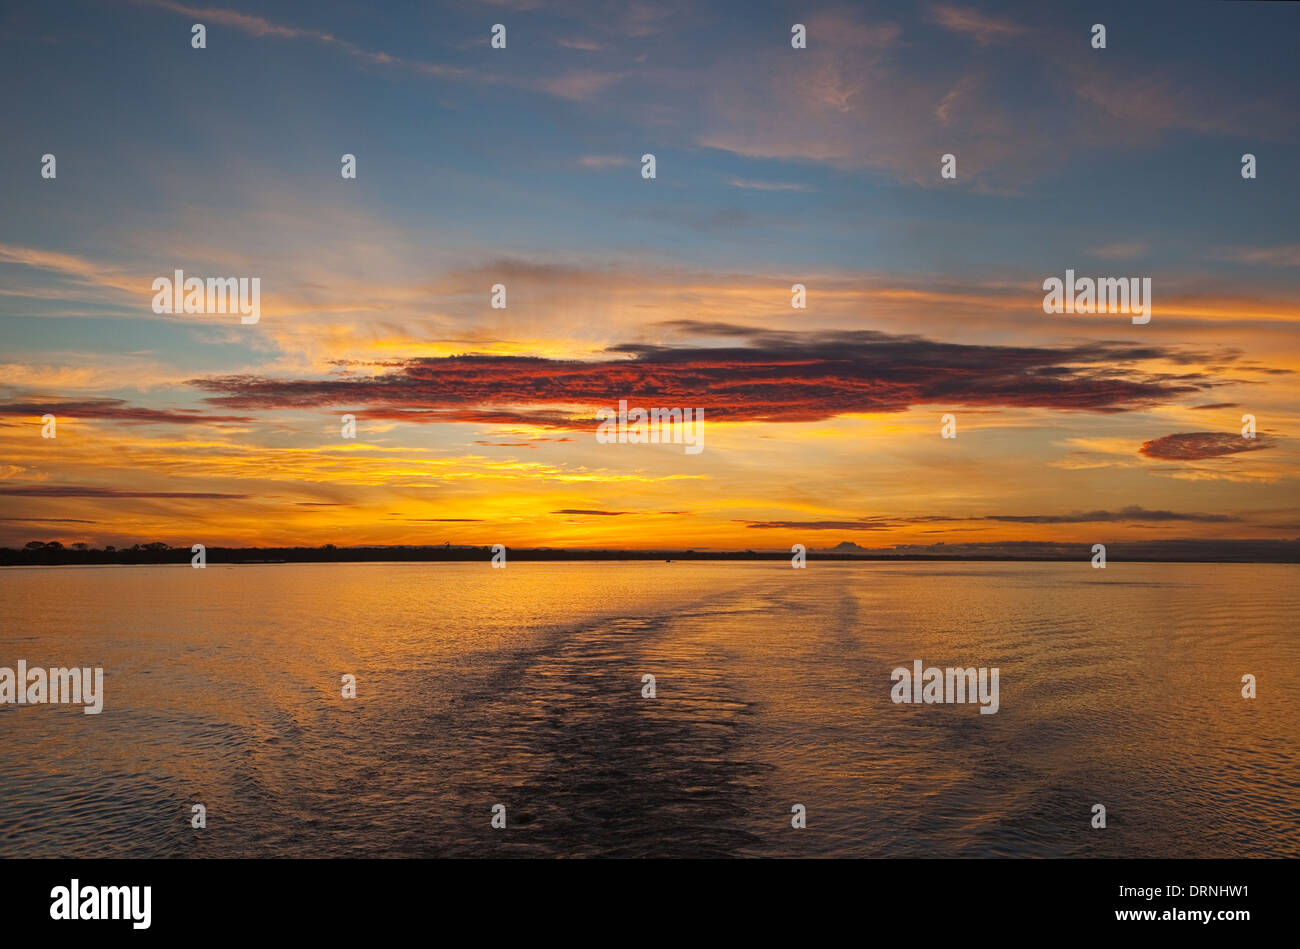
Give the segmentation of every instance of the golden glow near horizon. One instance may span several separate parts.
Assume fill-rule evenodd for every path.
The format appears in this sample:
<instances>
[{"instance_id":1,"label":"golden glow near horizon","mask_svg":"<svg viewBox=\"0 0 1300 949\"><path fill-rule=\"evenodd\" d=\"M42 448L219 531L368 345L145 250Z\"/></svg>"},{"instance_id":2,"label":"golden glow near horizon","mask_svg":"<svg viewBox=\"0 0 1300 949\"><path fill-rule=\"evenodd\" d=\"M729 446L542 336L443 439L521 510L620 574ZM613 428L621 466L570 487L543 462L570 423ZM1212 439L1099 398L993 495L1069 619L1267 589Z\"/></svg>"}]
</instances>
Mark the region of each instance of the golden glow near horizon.
<instances>
[{"instance_id":1,"label":"golden glow near horizon","mask_svg":"<svg viewBox=\"0 0 1300 949\"><path fill-rule=\"evenodd\" d=\"M11 546L32 538L74 543L192 542L229 545L423 543L702 548L786 548L794 541L825 548L847 539L863 546L981 541L1130 539L1193 536L1290 537L1298 532L1285 513L1295 457L1285 441L1265 450L1174 460L1142 455L1143 443L1179 431L1236 432L1247 404L1266 433L1294 429L1296 349L1269 345L1267 386L1247 367L1229 366L1213 392L1137 411L1106 414L1007 406L923 405L896 412L849 412L813 421L783 421L778 406L771 421L705 420L706 449L693 457L670 445L600 445L587 429L511 422L414 424L395 417L370 418L358 407L356 439L340 438L342 408L251 410L196 403L198 411L250 419L212 423L81 417L77 413L111 393L125 403L150 405L177 392L179 372L128 393L102 368L50 365L10 377L37 390L31 414L7 418L0 427L8 511L2 535ZM466 344L424 342L388 324L379 335L334 326L332 349L354 353L347 377L380 380L396 361L460 355ZM479 355L521 356L581 364L599 350L591 344L518 340L483 346ZM1143 374L1167 377L1206 367L1156 355L1140 364ZM83 408L58 409L57 438L41 439L40 404L70 402ZM582 418L582 405L536 402L526 408ZM958 438L940 438L941 411L958 416ZM1166 346L1171 333L1156 320L1143 341ZM280 324L275 338L295 339L305 328ZM1054 337L1062 325L1038 323L1035 337ZM528 399L514 391L486 413ZM282 378L325 378L305 367ZM604 354L601 362L627 362L626 356ZM1106 328L1080 322L1075 332ZM1250 311L1243 301L1227 312Z\"/></svg>"},{"instance_id":2,"label":"golden glow near horizon","mask_svg":"<svg viewBox=\"0 0 1300 949\"><path fill-rule=\"evenodd\" d=\"M955 410L958 438L941 439L938 410L918 407L900 413L866 413L808 422L706 423L706 449L693 457L676 445L597 444L594 433L521 424L369 422L360 411L355 441L339 438L339 412L275 412L269 424L132 424L71 416L59 418L57 439L40 439L41 416L9 419L0 430L9 513L3 527L10 546L32 539L121 544L161 540L178 546L200 540L211 545L492 544L571 547L787 549L792 542L827 548L847 539L862 546L1034 540L1069 542L1196 536L1287 537L1296 529L1276 528L1293 462L1284 448L1177 462L1139 455L1142 443L1206 417L1206 410L1105 415L1009 409ZM1222 430L1236 423L1239 412L1225 409L1214 414Z\"/></svg>"}]
</instances>

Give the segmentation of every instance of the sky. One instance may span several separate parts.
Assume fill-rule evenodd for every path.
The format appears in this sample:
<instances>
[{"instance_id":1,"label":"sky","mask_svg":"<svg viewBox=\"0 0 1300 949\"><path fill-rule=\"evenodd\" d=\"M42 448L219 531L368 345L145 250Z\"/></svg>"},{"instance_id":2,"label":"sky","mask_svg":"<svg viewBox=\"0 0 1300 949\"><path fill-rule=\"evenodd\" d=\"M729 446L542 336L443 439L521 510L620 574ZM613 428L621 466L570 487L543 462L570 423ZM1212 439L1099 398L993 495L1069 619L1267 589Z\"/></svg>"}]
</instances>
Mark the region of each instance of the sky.
<instances>
[{"instance_id":1,"label":"sky","mask_svg":"<svg viewBox=\"0 0 1300 949\"><path fill-rule=\"evenodd\" d=\"M118 3L7 3L0 11L0 74L6 91L0 151L0 546L42 541L124 545L506 544L510 546L761 549L1037 541L1088 544L1138 540L1300 537L1296 434L1300 427L1300 177L1300 4L558 2L190 4L144 0ZM253 325L230 313L154 313L154 280L179 270L189 276L259 278L261 318ZM1116 314L1044 313L1044 282L1072 270L1085 277L1151 278L1151 322ZM703 446L600 443L597 412L635 406L704 409ZM792 48L792 25L805 25L807 48ZM1242 177L1242 155L1255 155L1256 178ZM806 287L806 308L792 307L792 285ZM494 24L505 26L505 49L490 45ZM356 178L341 175L343 155L355 155Z\"/></svg>"}]
</instances>

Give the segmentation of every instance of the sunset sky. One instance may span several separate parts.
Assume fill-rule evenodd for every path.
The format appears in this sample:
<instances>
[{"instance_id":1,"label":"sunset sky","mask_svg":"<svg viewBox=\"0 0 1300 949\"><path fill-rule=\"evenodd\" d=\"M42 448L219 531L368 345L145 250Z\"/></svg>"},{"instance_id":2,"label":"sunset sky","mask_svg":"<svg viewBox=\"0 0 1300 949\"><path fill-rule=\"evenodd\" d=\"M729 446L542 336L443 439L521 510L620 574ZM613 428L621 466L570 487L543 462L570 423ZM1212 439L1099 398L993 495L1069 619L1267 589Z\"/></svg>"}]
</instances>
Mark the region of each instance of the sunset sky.
<instances>
[{"instance_id":1,"label":"sunset sky","mask_svg":"<svg viewBox=\"0 0 1300 949\"><path fill-rule=\"evenodd\" d=\"M346 2L199 5L142 3L9 3L0 12L0 68L6 102L0 148L0 543L442 544L724 548L989 542L1299 537L1300 277L1300 6L1289 4L790 4L464 2L387 4L379 14ZM237 314L154 314L152 282L179 269L192 276L261 278L261 321L243 326ZM1153 318L1043 313L1044 279L1078 275L1152 278ZM704 450L596 442L596 410L631 406L704 408ZM807 24L807 49L791 49L791 24ZM507 49L489 47L492 24L507 26ZM793 283L807 286L807 310L790 307ZM191 48L191 24L207 26L207 49ZM1091 48L1091 24L1107 26L1107 49ZM956 155L957 180L939 177L943 154ZM342 154L356 155L357 180L340 177ZM1258 179L1242 179L1242 154L1257 156ZM940 438L942 414L957 416L957 438ZM495 283L507 285L508 307L489 306ZM1255 415L1259 438L1241 438L1244 413ZM657 178L642 179L642 154L655 154ZM357 416L357 438L341 437L343 414ZM57 178L41 177L43 154L56 155ZM41 437L45 413L57 417L57 438Z\"/></svg>"}]
</instances>

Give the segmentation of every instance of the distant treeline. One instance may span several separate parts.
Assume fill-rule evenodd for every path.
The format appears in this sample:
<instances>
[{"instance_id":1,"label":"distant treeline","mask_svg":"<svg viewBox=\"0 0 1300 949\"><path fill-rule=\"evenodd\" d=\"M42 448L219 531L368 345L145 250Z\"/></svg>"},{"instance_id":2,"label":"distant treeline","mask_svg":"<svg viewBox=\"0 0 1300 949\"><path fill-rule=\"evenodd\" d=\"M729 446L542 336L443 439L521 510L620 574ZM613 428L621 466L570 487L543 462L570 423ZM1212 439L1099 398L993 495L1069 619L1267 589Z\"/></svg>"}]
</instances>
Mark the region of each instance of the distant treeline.
<instances>
[{"instance_id":1,"label":"distant treeline","mask_svg":"<svg viewBox=\"0 0 1300 949\"><path fill-rule=\"evenodd\" d=\"M492 546L338 547L332 544L319 547L205 547L205 558L209 564L234 563L392 562L492 561ZM1223 540L1219 541L1163 541L1108 544L1107 556L1109 561L1300 563L1300 541ZM1092 553L1086 544L1026 544L1022 542L1001 550L992 544L973 549L952 545L939 552L933 547L920 551L873 552L866 550L808 550L806 557L814 561L1088 561ZM0 565L189 564L194 556L189 547L173 547L161 542L95 549L83 544L65 546L58 542L33 541L20 549L0 548ZM507 548L508 561L790 561L791 553L782 551L730 551Z\"/></svg>"},{"instance_id":2,"label":"distant treeline","mask_svg":"<svg viewBox=\"0 0 1300 949\"><path fill-rule=\"evenodd\" d=\"M258 547L246 548L206 547L206 563L389 562L490 562L494 552L489 546L367 547ZM189 564L194 556L190 548L173 548L161 543L102 549L67 547L55 543L38 546L28 545L22 549L0 548L0 565L125 564ZM508 561L581 561L756 560L789 561L792 554L779 551L712 551L587 549L577 550L542 548L507 548ZM958 556L937 556L859 555L810 551L806 557L813 560L906 559L943 560L970 559ZM1006 559L998 556L979 559Z\"/></svg>"}]
</instances>

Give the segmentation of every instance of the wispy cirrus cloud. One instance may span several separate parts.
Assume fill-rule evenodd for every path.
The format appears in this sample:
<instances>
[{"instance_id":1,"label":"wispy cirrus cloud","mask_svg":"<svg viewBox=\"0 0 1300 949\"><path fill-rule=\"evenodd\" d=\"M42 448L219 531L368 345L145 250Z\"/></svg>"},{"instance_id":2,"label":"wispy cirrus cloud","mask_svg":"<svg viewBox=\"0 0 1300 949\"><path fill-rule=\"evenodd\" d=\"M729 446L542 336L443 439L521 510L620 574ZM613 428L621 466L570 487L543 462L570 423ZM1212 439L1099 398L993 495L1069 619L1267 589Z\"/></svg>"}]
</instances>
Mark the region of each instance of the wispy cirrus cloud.
<instances>
[{"instance_id":1,"label":"wispy cirrus cloud","mask_svg":"<svg viewBox=\"0 0 1300 949\"><path fill-rule=\"evenodd\" d=\"M967 6L940 2L923 17L931 30L893 23L841 10L807 17L810 38L817 43L817 57L777 57L764 75L757 77L729 62L717 69L697 116L699 144L750 158L813 162L844 170L874 170L921 187L955 187L938 176L938 157L948 151L959 157L959 180L984 193L1019 194L1046 170L1062 168L1061 143L1120 152L1134 146L1148 147L1167 131L1254 135L1282 141L1294 133L1297 118L1283 97L1268 88L1244 105L1236 91L1168 62L1140 64L1110 60L1103 71L1085 33L1072 33L1028 7L1023 17L995 16ZM1023 94L1011 108L1000 68L980 48L1015 44ZM942 67L911 53L946 33L970 38L976 47L965 57L945 52ZM784 117L779 124L767 119L775 110Z\"/></svg>"},{"instance_id":2,"label":"wispy cirrus cloud","mask_svg":"<svg viewBox=\"0 0 1300 949\"><path fill-rule=\"evenodd\" d=\"M224 8L192 6L168 0L140 0L148 5L182 15L205 24L213 23L239 30L252 36L282 39L304 39L334 48L350 56L378 65L404 65L404 60L381 51L367 50L327 32L275 23L262 17ZM421 69L436 65L431 63L416 63ZM449 76L462 72L445 67L449 69Z\"/></svg>"},{"instance_id":3,"label":"wispy cirrus cloud","mask_svg":"<svg viewBox=\"0 0 1300 949\"><path fill-rule=\"evenodd\" d=\"M1238 248L1224 253L1225 258L1248 264L1287 268L1300 267L1300 244L1289 244L1271 247Z\"/></svg>"},{"instance_id":4,"label":"wispy cirrus cloud","mask_svg":"<svg viewBox=\"0 0 1300 949\"><path fill-rule=\"evenodd\" d=\"M11 244L0 244L0 263L9 263L61 275L85 286L108 288L131 292L143 292L148 290L149 278L124 273L121 269L74 254Z\"/></svg>"},{"instance_id":5,"label":"wispy cirrus cloud","mask_svg":"<svg viewBox=\"0 0 1300 949\"><path fill-rule=\"evenodd\" d=\"M969 36L982 46L1013 40L1031 32L1027 26L1014 20L990 16L972 8L949 4L937 4L930 9L929 17L932 22L947 30Z\"/></svg>"},{"instance_id":6,"label":"wispy cirrus cloud","mask_svg":"<svg viewBox=\"0 0 1300 949\"><path fill-rule=\"evenodd\" d=\"M397 68L422 77L539 90L562 99L585 101L623 77L623 73L592 70L577 70L551 77L531 77L463 67L429 60L404 57L381 50L369 49L325 31L275 22L260 16L220 7L199 7L168 0L137 0L146 5L181 15L206 24L218 24L260 38L310 42L335 50L367 65ZM636 21L635 11L630 8L624 14L629 23ZM572 48L588 48L561 41L560 45ZM489 43L486 29L480 38L483 45Z\"/></svg>"},{"instance_id":7,"label":"wispy cirrus cloud","mask_svg":"<svg viewBox=\"0 0 1300 949\"><path fill-rule=\"evenodd\" d=\"M743 189L765 191L797 191L802 192L812 190L811 186L803 184L746 179L731 177L726 180L727 186Z\"/></svg>"},{"instance_id":8,"label":"wispy cirrus cloud","mask_svg":"<svg viewBox=\"0 0 1300 949\"><path fill-rule=\"evenodd\" d=\"M559 76L542 80L538 83L538 87L560 98L576 101L587 101L608 87L622 80L626 74L619 72L592 70L574 70Z\"/></svg>"},{"instance_id":9,"label":"wispy cirrus cloud","mask_svg":"<svg viewBox=\"0 0 1300 949\"><path fill-rule=\"evenodd\" d=\"M631 165L633 161L629 156L609 155L587 155L578 159L578 164L583 167L603 170L607 168L620 167Z\"/></svg>"}]
</instances>

